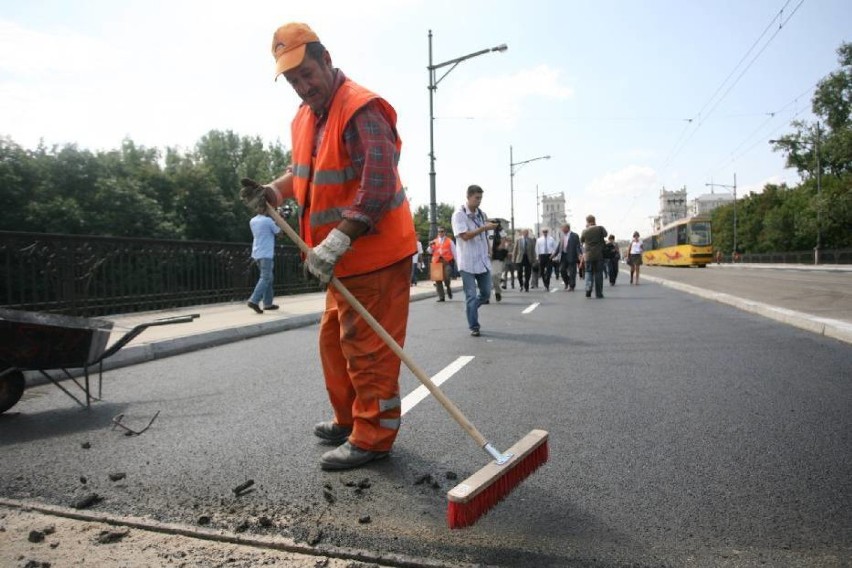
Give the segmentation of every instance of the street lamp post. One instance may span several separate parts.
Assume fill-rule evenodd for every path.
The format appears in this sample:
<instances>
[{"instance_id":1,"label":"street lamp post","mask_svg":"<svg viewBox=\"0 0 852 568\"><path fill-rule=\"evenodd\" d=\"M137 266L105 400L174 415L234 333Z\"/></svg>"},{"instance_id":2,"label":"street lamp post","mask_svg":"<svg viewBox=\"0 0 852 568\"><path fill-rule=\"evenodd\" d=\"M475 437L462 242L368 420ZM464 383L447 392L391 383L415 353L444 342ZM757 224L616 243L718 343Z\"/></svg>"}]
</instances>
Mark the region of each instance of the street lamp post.
<instances>
[{"instance_id":1,"label":"street lamp post","mask_svg":"<svg viewBox=\"0 0 852 568\"><path fill-rule=\"evenodd\" d=\"M733 245L732 262L734 261L737 251L737 195L736 191L737 187L736 177L736 173L734 173L733 180L733 185L728 185L712 183L705 183L705 186L726 188L733 190Z\"/></svg>"},{"instance_id":2,"label":"street lamp post","mask_svg":"<svg viewBox=\"0 0 852 568\"><path fill-rule=\"evenodd\" d=\"M432 38L432 33L430 29L428 33L429 53L429 64L427 68L429 72L429 88L430 141L430 240L435 238L437 234L436 174L435 169L434 134L434 110L433 102L434 92L437 88L438 83L445 77L460 63L465 60L492 52L505 52L508 48L505 43L491 48L485 49L443 62L437 64L433 63ZM436 79L436 70L447 66L451 67L440 77Z\"/></svg>"},{"instance_id":3,"label":"street lamp post","mask_svg":"<svg viewBox=\"0 0 852 568\"><path fill-rule=\"evenodd\" d=\"M516 171L515 166L518 166L517 170L522 166L531 162L544 159L551 159L550 155L541 156L526 160L517 162L513 162L513 149L510 144L510 202L511 226L512 238L515 238L514 204L514 196L513 181Z\"/></svg>"}]
</instances>

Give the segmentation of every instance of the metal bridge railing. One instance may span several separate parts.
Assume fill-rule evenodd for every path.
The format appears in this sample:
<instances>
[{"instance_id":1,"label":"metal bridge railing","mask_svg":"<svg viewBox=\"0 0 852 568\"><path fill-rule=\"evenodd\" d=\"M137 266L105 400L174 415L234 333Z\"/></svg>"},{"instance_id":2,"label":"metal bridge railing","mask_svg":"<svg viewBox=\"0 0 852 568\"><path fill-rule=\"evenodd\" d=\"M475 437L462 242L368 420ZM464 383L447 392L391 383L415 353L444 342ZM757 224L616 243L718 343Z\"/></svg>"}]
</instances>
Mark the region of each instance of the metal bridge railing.
<instances>
[{"instance_id":1,"label":"metal bridge railing","mask_svg":"<svg viewBox=\"0 0 852 568\"><path fill-rule=\"evenodd\" d=\"M248 299L259 272L250 258L251 244L26 233L0 231L0 305L7 308L58 313L85 317L161 309ZM276 245L274 275L276 296L320 290L318 284L304 275L297 248L293 245Z\"/></svg>"}]
</instances>

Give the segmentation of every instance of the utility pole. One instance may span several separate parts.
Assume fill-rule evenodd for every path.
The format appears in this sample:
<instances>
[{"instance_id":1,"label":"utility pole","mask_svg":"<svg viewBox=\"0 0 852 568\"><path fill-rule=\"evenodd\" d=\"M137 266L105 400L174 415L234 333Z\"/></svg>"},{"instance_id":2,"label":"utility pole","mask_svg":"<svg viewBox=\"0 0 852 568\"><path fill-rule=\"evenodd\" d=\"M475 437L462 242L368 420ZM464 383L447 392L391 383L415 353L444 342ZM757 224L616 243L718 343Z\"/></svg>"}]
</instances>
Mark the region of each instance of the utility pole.
<instances>
[{"instance_id":1,"label":"utility pole","mask_svg":"<svg viewBox=\"0 0 852 568\"><path fill-rule=\"evenodd\" d=\"M821 211L822 207L821 194L821 174L820 151L820 124L817 120L816 127L815 152L816 156L816 174L818 198L817 201L817 241L814 253L814 258L815 264L819 264L819 258L821 246Z\"/></svg>"},{"instance_id":2,"label":"utility pole","mask_svg":"<svg viewBox=\"0 0 852 568\"><path fill-rule=\"evenodd\" d=\"M484 49L440 63L433 63L432 34L431 28L428 32L428 52L429 60L427 68L429 75L429 103L430 165L429 175L430 179L430 239L434 239L437 235L437 223L436 219L437 211L435 160L434 141L434 94L440 81L444 78L463 61L492 52L505 52L508 48L505 43L491 48ZM436 71L447 66L451 67L441 76L437 78Z\"/></svg>"},{"instance_id":3,"label":"utility pole","mask_svg":"<svg viewBox=\"0 0 852 568\"><path fill-rule=\"evenodd\" d=\"M524 165L539 160L546 159L550 159L550 155L541 156L518 162L513 162L513 149L510 144L510 203L511 225L511 232L514 239L515 233L514 210L514 192L513 181L515 173ZM536 218L536 224L539 222Z\"/></svg>"}]
</instances>

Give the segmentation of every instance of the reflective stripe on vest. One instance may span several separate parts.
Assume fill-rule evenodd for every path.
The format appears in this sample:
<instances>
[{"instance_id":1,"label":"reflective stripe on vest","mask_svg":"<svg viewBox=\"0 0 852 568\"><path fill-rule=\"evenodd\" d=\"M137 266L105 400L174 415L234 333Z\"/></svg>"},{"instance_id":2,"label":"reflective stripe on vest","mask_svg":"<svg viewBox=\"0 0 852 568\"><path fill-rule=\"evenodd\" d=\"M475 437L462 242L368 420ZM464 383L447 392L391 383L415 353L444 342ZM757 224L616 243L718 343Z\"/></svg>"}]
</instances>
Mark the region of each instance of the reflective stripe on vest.
<instances>
[{"instance_id":1,"label":"reflective stripe on vest","mask_svg":"<svg viewBox=\"0 0 852 568\"><path fill-rule=\"evenodd\" d=\"M315 228L328 223L339 223L343 218L343 213L346 207L334 207L321 211L312 212L310 216L310 225ZM397 208L407 201L405 191L400 188L395 195L390 204L389 211Z\"/></svg>"},{"instance_id":2,"label":"reflective stripe on vest","mask_svg":"<svg viewBox=\"0 0 852 568\"><path fill-rule=\"evenodd\" d=\"M324 133L315 149L317 118L306 104L299 108L291 127L293 144L292 157L294 178L293 191L301 208L300 229L303 240L311 247L318 245L341 220L344 212L354 204L361 186L355 167L347 153L343 138L345 127L357 111L371 102L379 107L392 128L396 128L396 113L390 104L347 78L334 94L328 111ZM416 251L416 237L412 216L401 181L397 179L394 195L374 227L353 242L350 250L343 255L335 267L334 274L339 278L366 273L389 266L405 258L410 258ZM402 140L396 139L395 156L399 155Z\"/></svg>"}]
</instances>

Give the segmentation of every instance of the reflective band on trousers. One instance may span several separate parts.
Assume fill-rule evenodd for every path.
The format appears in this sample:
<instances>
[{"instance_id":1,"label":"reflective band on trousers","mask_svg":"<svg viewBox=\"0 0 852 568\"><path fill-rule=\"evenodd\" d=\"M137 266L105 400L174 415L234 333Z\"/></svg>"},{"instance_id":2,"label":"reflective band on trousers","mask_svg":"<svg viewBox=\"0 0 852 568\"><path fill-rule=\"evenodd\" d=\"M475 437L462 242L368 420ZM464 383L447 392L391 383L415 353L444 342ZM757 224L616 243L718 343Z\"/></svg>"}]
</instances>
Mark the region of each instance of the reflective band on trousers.
<instances>
[{"instance_id":1,"label":"reflective band on trousers","mask_svg":"<svg viewBox=\"0 0 852 568\"><path fill-rule=\"evenodd\" d=\"M401 407L400 396L395 397L390 399L379 399L379 411L384 412L388 410Z\"/></svg>"},{"instance_id":2,"label":"reflective band on trousers","mask_svg":"<svg viewBox=\"0 0 852 568\"><path fill-rule=\"evenodd\" d=\"M379 424L381 428L396 430L399 430L401 421L400 419L380 419Z\"/></svg>"},{"instance_id":3,"label":"reflective band on trousers","mask_svg":"<svg viewBox=\"0 0 852 568\"><path fill-rule=\"evenodd\" d=\"M347 208L341 207L334 207L319 211L313 212L310 216L310 225L315 228L326 224L333 223L338 224L343 218L343 211ZM389 210L396 209L406 202L406 197L404 189L400 189L394 196L390 204Z\"/></svg>"}]
</instances>

